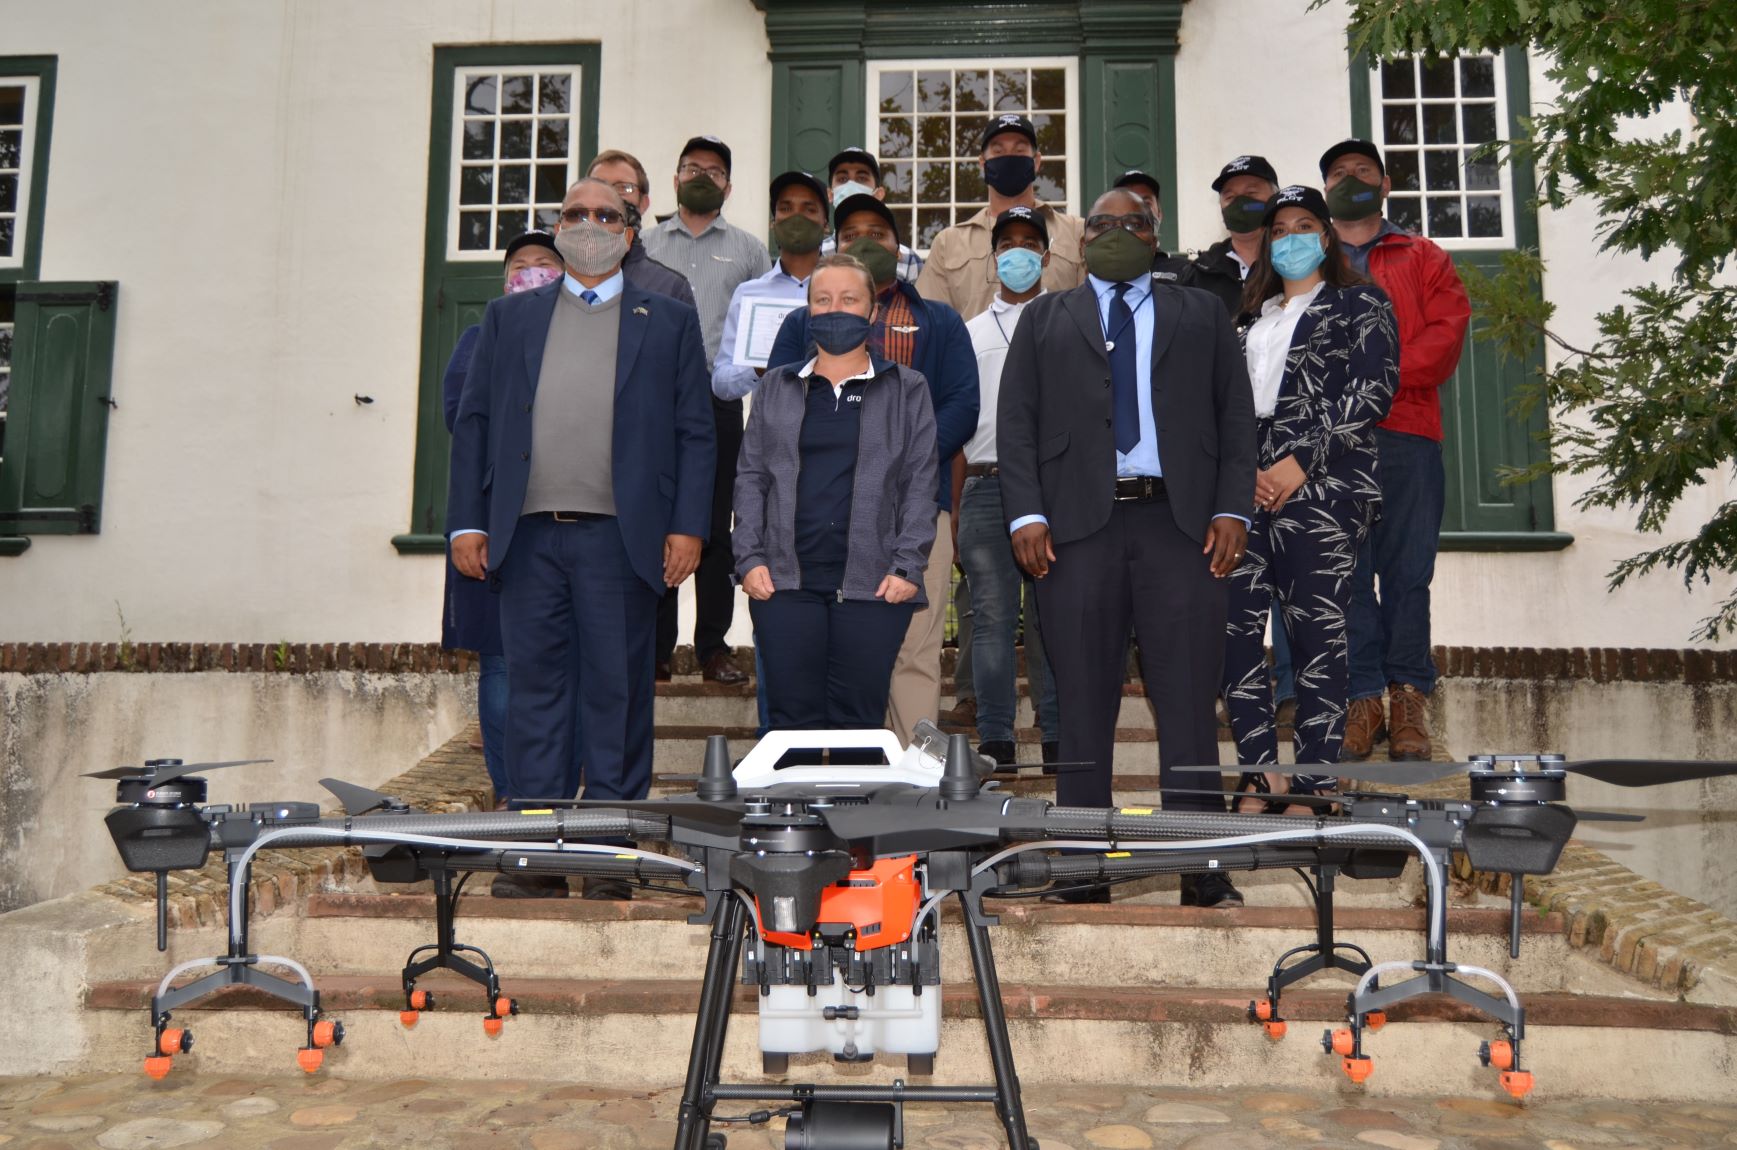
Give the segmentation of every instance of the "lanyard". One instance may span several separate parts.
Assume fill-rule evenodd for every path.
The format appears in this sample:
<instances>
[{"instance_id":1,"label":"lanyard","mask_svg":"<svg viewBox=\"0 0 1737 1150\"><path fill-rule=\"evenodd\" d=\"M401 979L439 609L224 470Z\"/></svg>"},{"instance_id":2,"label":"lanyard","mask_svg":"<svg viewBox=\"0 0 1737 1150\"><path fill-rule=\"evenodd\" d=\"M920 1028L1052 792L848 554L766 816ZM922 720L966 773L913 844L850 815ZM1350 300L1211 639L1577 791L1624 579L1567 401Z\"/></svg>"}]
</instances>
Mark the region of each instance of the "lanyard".
<instances>
[{"instance_id":1,"label":"lanyard","mask_svg":"<svg viewBox=\"0 0 1737 1150\"><path fill-rule=\"evenodd\" d=\"M1144 300L1131 309L1128 319L1121 324L1114 333L1108 331L1106 322L1100 312L1100 326L1104 329L1106 354L1114 351L1116 338L1122 335L1123 331L1134 323L1135 313L1143 306L1152 303L1153 294L1149 288Z\"/></svg>"}]
</instances>

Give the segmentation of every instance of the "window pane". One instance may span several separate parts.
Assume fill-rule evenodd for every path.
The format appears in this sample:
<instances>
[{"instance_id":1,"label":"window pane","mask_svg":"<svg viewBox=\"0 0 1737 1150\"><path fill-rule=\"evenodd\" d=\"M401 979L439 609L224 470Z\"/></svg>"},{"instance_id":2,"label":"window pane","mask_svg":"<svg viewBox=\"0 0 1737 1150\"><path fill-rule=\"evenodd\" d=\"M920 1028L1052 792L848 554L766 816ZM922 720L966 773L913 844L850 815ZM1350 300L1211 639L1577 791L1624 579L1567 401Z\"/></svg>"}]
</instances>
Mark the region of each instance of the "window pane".
<instances>
[{"instance_id":1,"label":"window pane","mask_svg":"<svg viewBox=\"0 0 1737 1150\"><path fill-rule=\"evenodd\" d=\"M1456 108L1450 104L1442 105L1424 105L1423 110L1424 142L1434 144L1450 144L1458 142Z\"/></svg>"},{"instance_id":2,"label":"window pane","mask_svg":"<svg viewBox=\"0 0 1737 1150\"><path fill-rule=\"evenodd\" d=\"M1390 196L1385 205L1385 213L1390 221L1403 230L1415 232L1421 231L1420 199L1415 196Z\"/></svg>"},{"instance_id":3,"label":"window pane","mask_svg":"<svg viewBox=\"0 0 1737 1150\"><path fill-rule=\"evenodd\" d=\"M566 180L567 168L564 163L538 165L536 171L535 203L560 203L564 198L567 184Z\"/></svg>"},{"instance_id":4,"label":"window pane","mask_svg":"<svg viewBox=\"0 0 1737 1150\"><path fill-rule=\"evenodd\" d=\"M18 211L18 192L19 178L15 175L2 175L0 179L0 213L14 213Z\"/></svg>"},{"instance_id":5,"label":"window pane","mask_svg":"<svg viewBox=\"0 0 1737 1150\"><path fill-rule=\"evenodd\" d=\"M478 115L491 115L496 112L497 77L491 76L469 78L466 84L465 110L467 114Z\"/></svg>"},{"instance_id":6,"label":"window pane","mask_svg":"<svg viewBox=\"0 0 1737 1150\"><path fill-rule=\"evenodd\" d=\"M1498 161L1492 157L1468 158L1465 167L1465 185L1468 190L1494 190L1499 188L1499 174Z\"/></svg>"},{"instance_id":7,"label":"window pane","mask_svg":"<svg viewBox=\"0 0 1737 1150\"><path fill-rule=\"evenodd\" d=\"M917 243L913 238L913 212L906 207L892 211L897 223L897 231L902 243L908 246Z\"/></svg>"},{"instance_id":8,"label":"window pane","mask_svg":"<svg viewBox=\"0 0 1737 1150\"><path fill-rule=\"evenodd\" d=\"M491 222L491 213L487 211L480 212L465 212L460 215L458 243L459 250L487 250L491 247L489 231Z\"/></svg>"},{"instance_id":9,"label":"window pane","mask_svg":"<svg viewBox=\"0 0 1737 1150\"><path fill-rule=\"evenodd\" d=\"M1488 104L1470 104L1462 106L1463 141L1472 144L1487 143L1497 139L1496 110L1494 103Z\"/></svg>"},{"instance_id":10,"label":"window pane","mask_svg":"<svg viewBox=\"0 0 1737 1150\"><path fill-rule=\"evenodd\" d=\"M878 145L878 155L884 158L908 158L912 156L912 142L913 128L911 119L907 117L883 117L880 122L880 135Z\"/></svg>"},{"instance_id":11,"label":"window pane","mask_svg":"<svg viewBox=\"0 0 1737 1150\"><path fill-rule=\"evenodd\" d=\"M560 212L558 208L542 208L535 211L534 216L536 228L552 232L557 231L560 223Z\"/></svg>"},{"instance_id":12,"label":"window pane","mask_svg":"<svg viewBox=\"0 0 1737 1150\"><path fill-rule=\"evenodd\" d=\"M973 161L960 161L955 167L955 193L960 201L978 202L988 200L988 193L980 164Z\"/></svg>"},{"instance_id":13,"label":"window pane","mask_svg":"<svg viewBox=\"0 0 1737 1150\"><path fill-rule=\"evenodd\" d=\"M985 116L958 116L955 122L955 155L963 157L979 157L982 151L982 138L990 123L990 119Z\"/></svg>"},{"instance_id":14,"label":"window pane","mask_svg":"<svg viewBox=\"0 0 1737 1150\"><path fill-rule=\"evenodd\" d=\"M1473 196L1467 198L1468 220L1468 236L1483 238L1500 238L1503 234L1503 224L1500 198L1492 196Z\"/></svg>"},{"instance_id":15,"label":"window pane","mask_svg":"<svg viewBox=\"0 0 1737 1150\"><path fill-rule=\"evenodd\" d=\"M952 77L950 71L925 71L918 74L917 80L918 102L918 110L926 112L946 112L952 110Z\"/></svg>"},{"instance_id":16,"label":"window pane","mask_svg":"<svg viewBox=\"0 0 1737 1150\"><path fill-rule=\"evenodd\" d=\"M1034 184L1034 193L1039 200L1049 202L1066 202L1066 166L1064 160L1050 160L1046 159L1041 168Z\"/></svg>"},{"instance_id":17,"label":"window pane","mask_svg":"<svg viewBox=\"0 0 1737 1150\"><path fill-rule=\"evenodd\" d=\"M23 133L19 130L0 131L0 168L19 169L21 161Z\"/></svg>"},{"instance_id":18,"label":"window pane","mask_svg":"<svg viewBox=\"0 0 1737 1150\"><path fill-rule=\"evenodd\" d=\"M497 192L497 202L501 204L525 204L529 202L530 170L528 165L502 165L499 169Z\"/></svg>"},{"instance_id":19,"label":"window pane","mask_svg":"<svg viewBox=\"0 0 1737 1150\"><path fill-rule=\"evenodd\" d=\"M953 155L951 135L952 122L948 116L920 116L917 121L918 129L918 155L926 157L949 157Z\"/></svg>"},{"instance_id":20,"label":"window pane","mask_svg":"<svg viewBox=\"0 0 1737 1150\"><path fill-rule=\"evenodd\" d=\"M917 201L921 204L944 204L952 201L951 163L917 163Z\"/></svg>"},{"instance_id":21,"label":"window pane","mask_svg":"<svg viewBox=\"0 0 1737 1150\"><path fill-rule=\"evenodd\" d=\"M911 246L925 249L931 247L936 236L951 224L951 211L945 207L933 209L918 209L917 218L916 239L910 242Z\"/></svg>"},{"instance_id":22,"label":"window pane","mask_svg":"<svg viewBox=\"0 0 1737 1150\"><path fill-rule=\"evenodd\" d=\"M500 156L504 159L527 159L531 157L532 121L528 120L503 121L500 126Z\"/></svg>"},{"instance_id":23,"label":"window pane","mask_svg":"<svg viewBox=\"0 0 1737 1150\"><path fill-rule=\"evenodd\" d=\"M0 86L0 125L23 125L25 91L22 86L12 85Z\"/></svg>"},{"instance_id":24,"label":"window pane","mask_svg":"<svg viewBox=\"0 0 1737 1150\"><path fill-rule=\"evenodd\" d=\"M910 202L912 182L912 165L908 162L895 162L886 164L882 167L882 185L886 192L886 203L891 204L906 204Z\"/></svg>"},{"instance_id":25,"label":"window pane","mask_svg":"<svg viewBox=\"0 0 1737 1150\"><path fill-rule=\"evenodd\" d=\"M497 214L495 248L504 248L513 239L528 230L528 212L503 210Z\"/></svg>"},{"instance_id":26,"label":"window pane","mask_svg":"<svg viewBox=\"0 0 1737 1150\"><path fill-rule=\"evenodd\" d=\"M1387 173L1391 181L1393 192L1421 190L1418 155L1415 151L1395 150L1387 153L1386 158Z\"/></svg>"},{"instance_id":27,"label":"window pane","mask_svg":"<svg viewBox=\"0 0 1737 1150\"><path fill-rule=\"evenodd\" d=\"M0 219L0 257L12 256L14 250L15 222L13 218Z\"/></svg>"},{"instance_id":28,"label":"window pane","mask_svg":"<svg viewBox=\"0 0 1737 1150\"><path fill-rule=\"evenodd\" d=\"M1451 197L1428 197L1428 235L1433 238L1457 238L1462 236L1461 213L1461 203L1457 196Z\"/></svg>"},{"instance_id":29,"label":"window pane","mask_svg":"<svg viewBox=\"0 0 1737 1150\"><path fill-rule=\"evenodd\" d=\"M1037 69L1032 72L1032 82L1031 95L1033 108L1060 110L1067 107L1066 94L1065 71L1060 69Z\"/></svg>"},{"instance_id":30,"label":"window pane","mask_svg":"<svg viewBox=\"0 0 1737 1150\"><path fill-rule=\"evenodd\" d=\"M1416 93L1415 70L1414 61L1408 59L1384 62L1380 68L1381 85L1380 92L1383 98L1389 99L1414 98Z\"/></svg>"},{"instance_id":31,"label":"window pane","mask_svg":"<svg viewBox=\"0 0 1737 1150\"><path fill-rule=\"evenodd\" d=\"M1452 98L1456 95L1455 86L1455 63L1453 59L1438 59L1418 61L1421 80L1421 94L1425 99L1444 98Z\"/></svg>"},{"instance_id":32,"label":"window pane","mask_svg":"<svg viewBox=\"0 0 1737 1150\"><path fill-rule=\"evenodd\" d=\"M460 182L460 204L487 204L493 202L493 168L485 166L473 166L462 168Z\"/></svg>"},{"instance_id":33,"label":"window pane","mask_svg":"<svg viewBox=\"0 0 1737 1150\"><path fill-rule=\"evenodd\" d=\"M883 113L908 112L913 110L912 86L913 74L908 72L882 72L880 79L880 99L879 110Z\"/></svg>"},{"instance_id":34,"label":"window pane","mask_svg":"<svg viewBox=\"0 0 1737 1150\"><path fill-rule=\"evenodd\" d=\"M567 114L571 111L570 100L571 76L567 74L543 75L539 80L539 110L546 114Z\"/></svg>"},{"instance_id":35,"label":"window pane","mask_svg":"<svg viewBox=\"0 0 1737 1150\"><path fill-rule=\"evenodd\" d=\"M994 105L996 111L1026 111L1030 108L1028 74L1025 69L1009 70L996 69L993 77Z\"/></svg>"},{"instance_id":36,"label":"window pane","mask_svg":"<svg viewBox=\"0 0 1737 1150\"><path fill-rule=\"evenodd\" d=\"M1416 108L1411 105L1388 104L1383 106L1383 142L1388 145L1414 145L1418 142Z\"/></svg>"},{"instance_id":37,"label":"window pane","mask_svg":"<svg viewBox=\"0 0 1737 1150\"><path fill-rule=\"evenodd\" d=\"M979 70L959 71L956 76L956 110L968 112L989 110L989 77L986 71Z\"/></svg>"},{"instance_id":38,"label":"window pane","mask_svg":"<svg viewBox=\"0 0 1737 1150\"><path fill-rule=\"evenodd\" d=\"M1495 96L1494 58L1486 56L1461 59L1460 66L1461 95L1465 98L1491 97Z\"/></svg>"},{"instance_id":39,"label":"window pane","mask_svg":"<svg viewBox=\"0 0 1737 1150\"><path fill-rule=\"evenodd\" d=\"M543 120L538 123L537 155L544 159L563 158L568 157L569 129L569 120Z\"/></svg>"},{"instance_id":40,"label":"window pane","mask_svg":"<svg viewBox=\"0 0 1737 1150\"><path fill-rule=\"evenodd\" d=\"M1458 190L1460 186L1460 153L1456 151L1430 151L1425 153L1425 176L1427 189L1431 191Z\"/></svg>"},{"instance_id":41,"label":"window pane","mask_svg":"<svg viewBox=\"0 0 1737 1150\"><path fill-rule=\"evenodd\" d=\"M463 130L462 158L466 160L492 159L494 155L495 133L495 125L493 121L485 120L470 120L465 122Z\"/></svg>"},{"instance_id":42,"label":"window pane","mask_svg":"<svg viewBox=\"0 0 1737 1150\"><path fill-rule=\"evenodd\" d=\"M533 88L533 77L525 75L503 77L501 88L501 106L500 110L502 114L528 114L534 111L532 96Z\"/></svg>"},{"instance_id":43,"label":"window pane","mask_svg":"<svg viewBox=\"0 0 1737 1150\"><path fill-rule=\"evenodd\" d=\"M1066 149L1065 114L1037 114L1031 117L1037 132L1038 140L1037 146L1039 153L1047 157L1065 155Z\"/></svg>"}]
</instances>

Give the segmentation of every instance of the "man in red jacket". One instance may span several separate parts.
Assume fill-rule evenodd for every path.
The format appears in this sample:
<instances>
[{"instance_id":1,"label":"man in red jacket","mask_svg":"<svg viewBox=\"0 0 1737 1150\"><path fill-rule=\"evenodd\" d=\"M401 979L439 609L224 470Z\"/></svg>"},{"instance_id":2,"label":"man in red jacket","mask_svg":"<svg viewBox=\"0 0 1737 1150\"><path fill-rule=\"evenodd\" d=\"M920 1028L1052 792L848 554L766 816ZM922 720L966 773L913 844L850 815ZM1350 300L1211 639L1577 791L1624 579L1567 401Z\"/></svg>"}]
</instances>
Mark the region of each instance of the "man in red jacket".
<instances>
[{"instance_id":1,"label":"man in red jacket","mask_svg":"<svg viewBox=\"0 0 1737 1150\"><path fill-rule=\"evenodd\" d=\"M1426 710L1437 675L1431 654L1430 595L1445 497L1439 389L1457 369L1470 316L1469 300L1448 253L1429 240L1396 227L1383 216L1382 205L1391 188L1379 149L1367 141L1348 139L1327 150L1319 161L1335 231L1354 268L1374 281L1390 297L1400 333L1400 382L1388 416L1376 429L1383 515L1361 548L1356 569L1349 629L1350 692L1342 759L1363 760L1384 736L1388 739L1390 759L1427 761L1432 753ZM1383 716L1383 685L1389 696L1389 714Z\"/></svg>"}]
</instances>

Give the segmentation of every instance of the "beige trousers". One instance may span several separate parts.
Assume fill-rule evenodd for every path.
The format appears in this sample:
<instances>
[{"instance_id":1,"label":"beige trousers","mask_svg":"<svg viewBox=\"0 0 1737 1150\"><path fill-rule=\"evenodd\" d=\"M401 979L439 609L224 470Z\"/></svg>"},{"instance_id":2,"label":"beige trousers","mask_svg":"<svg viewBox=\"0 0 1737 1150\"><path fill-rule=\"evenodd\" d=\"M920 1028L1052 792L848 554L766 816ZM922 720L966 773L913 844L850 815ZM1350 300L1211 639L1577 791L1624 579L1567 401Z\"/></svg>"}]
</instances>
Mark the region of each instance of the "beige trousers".
<instances>
[{"instance_id":1,"label":"beige trousers","mask_svg":"<svg viewBox=\"0 0 1737 1150\"><path fill-rule=\"evenodd\" d=\"M938 513L936 537L923 578L928 607L914 613L895 663L891 681L887 725L903 742L908 742L916 722L925 718L933 722L938 718L941 681L940 661L954 555L949 512Z\"/></svg>"}]
</instances>

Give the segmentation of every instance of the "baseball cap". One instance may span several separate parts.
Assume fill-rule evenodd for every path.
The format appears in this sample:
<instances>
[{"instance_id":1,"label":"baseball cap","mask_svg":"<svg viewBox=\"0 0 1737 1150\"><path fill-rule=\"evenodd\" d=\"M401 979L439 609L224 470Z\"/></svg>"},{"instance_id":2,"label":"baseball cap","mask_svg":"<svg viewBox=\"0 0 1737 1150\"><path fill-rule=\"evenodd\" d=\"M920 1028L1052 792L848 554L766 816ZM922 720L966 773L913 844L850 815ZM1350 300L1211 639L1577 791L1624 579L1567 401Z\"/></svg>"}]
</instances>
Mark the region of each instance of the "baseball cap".
<instances>
[{"instance_id":1,"label":"baseball cap","mask_svg":"<svg viewBox=\"0 0 1737 1150\"><path fill-rule=\"evenodd\" d=\"M835 207L833 217L835 228L841 225L850 215L863 211L870 211L884 219L892 229L895 239L902 241L899 225L894 212L882 201L873 195L860 193L849 197Z\"/></svg>"},{"instance_id":2,"label":"baseball cap","mask_svg":"<svg viewBox=\"0 0 1737 1150\"><path fill-rule=\"evenodd\" d=\"M1037 231L1046 249L1049 245L1049 237L1046 223L1041 213L1025 205L1017 205L1002 212L996 219L992 227L992 248L998 245L1004 231L1014 223L1023 223L1029 225Z\"/></svg>"},{"instance_id":3,"label":"baseball cap","mask_svg":"<svg viewBox=\"0 0 1737 1150\"><path fill-rule=\"evenodd\" d=\"M830 210L830 197L824 184L813 174L799 170L791 170L774 177L770 184L769 197L769 207L772 212L776 212L776 205L782 190L792 185L799 185L808 189L818 198L824 212Z\"/></svg>"},{"instance_id":4,"label":"baseball cap","mask_svg":"<svg viewBox=\"0 0 1737 1150\"><path fill-rule=\"evenodd\" d=\"M1300 207L1314 215L1326 226L1330 225L1330 213L1323 194L1310 186L1292 185L1283 188L1267 204L1262 226L1270 226L1280 210L1287 207Z\"/></svg>"},{"instance_id":5,"label":"baseball cap","mask_svg":"<svg viewBox=\"0 0 1737 1150\"><path fill-rule=\"evenodd\" d=\"M1241 175L1255 176L1275 185L1279 183L1276 171L1265 157L1257 155L1242 155L1236 157L1224 166L1210 188L1218 193L1231 178Z\"/></svg>"},{"instance_id":6,"label":"baseball cap","mask_svg":"<svg viewBox=\"0 0 1737 1150\"><path fill-rule=\"evenodd\" d=\"M1354 138L1350 138L1334 145L1323 154L1319 162L1320 172L1324 180L1332 164L1339 158L1348 154L1356 154L1365 156L1373 160L1381 174L1385 176L1385 166L1379 149L1370 141Z\"/></svg>"},{"instance_id":7,"label":"baseball cap","mask_svg":"<svg viewBox=\"0 0 1737 1150\"><path fill-rule=\"evenodd\" d=\"M876 185L881 183L881 169L878 159L864 147L852 146L841 150L828 161L827 170L827 179L829 183L840 164L848 163L859 163L867 166L872 171Z\"/></svg>"},{"instance_id":8,"label":"baseball cap","mask_svg":"<svg viewBox=\"0 0 1737 1150\"><path fill-rule=\"evenodd\" d=\"M979 153L985 150L994 137L1009 132L1014 132L1022 135L1029 140L1034 148L1038 145L1037 133L1032 121L1022 115L1015 113L1005 113L992 120L980 138Z\"/></svg>"},{"instance_id":9,"label":"baseball cap","mask_svg":"<svg viewBox=\"0 0 1737 1150\"><path fill-rule=\"evenodd\" d=\"M513 238L506 247L503 256L503 265L511 260L516 252L528 246L540 246L559 254L553 233L542 230L528 230Z\"/></svg>"},{"instance_id":10,"label":"baseball cap","mask_svg":"<svg viewBox=\"0 0 1737 1150\"><path fill-rule=\"evenodd\" d=\"M730 148L718 137L709 135L691 137L684 146L678 156L678 161L694 151L709 151L718 155L722 160L727 175L731 173L732 157Z\"/></svg>"},{"instance_id":11,"label":"baseball cap","mask_svg":"<svg viewBox=\"0 0 1737 1150\"><path fill-rule=\"evenodd\" d=\"M1128 187L1138 185L1148 188L1155 198L1162 199L1162 191L1160 181L1155 177L1148 173L1138 169L1131 169L1122 173L1114 182L1113 187Z\"/></svg>"}]
</instances>

